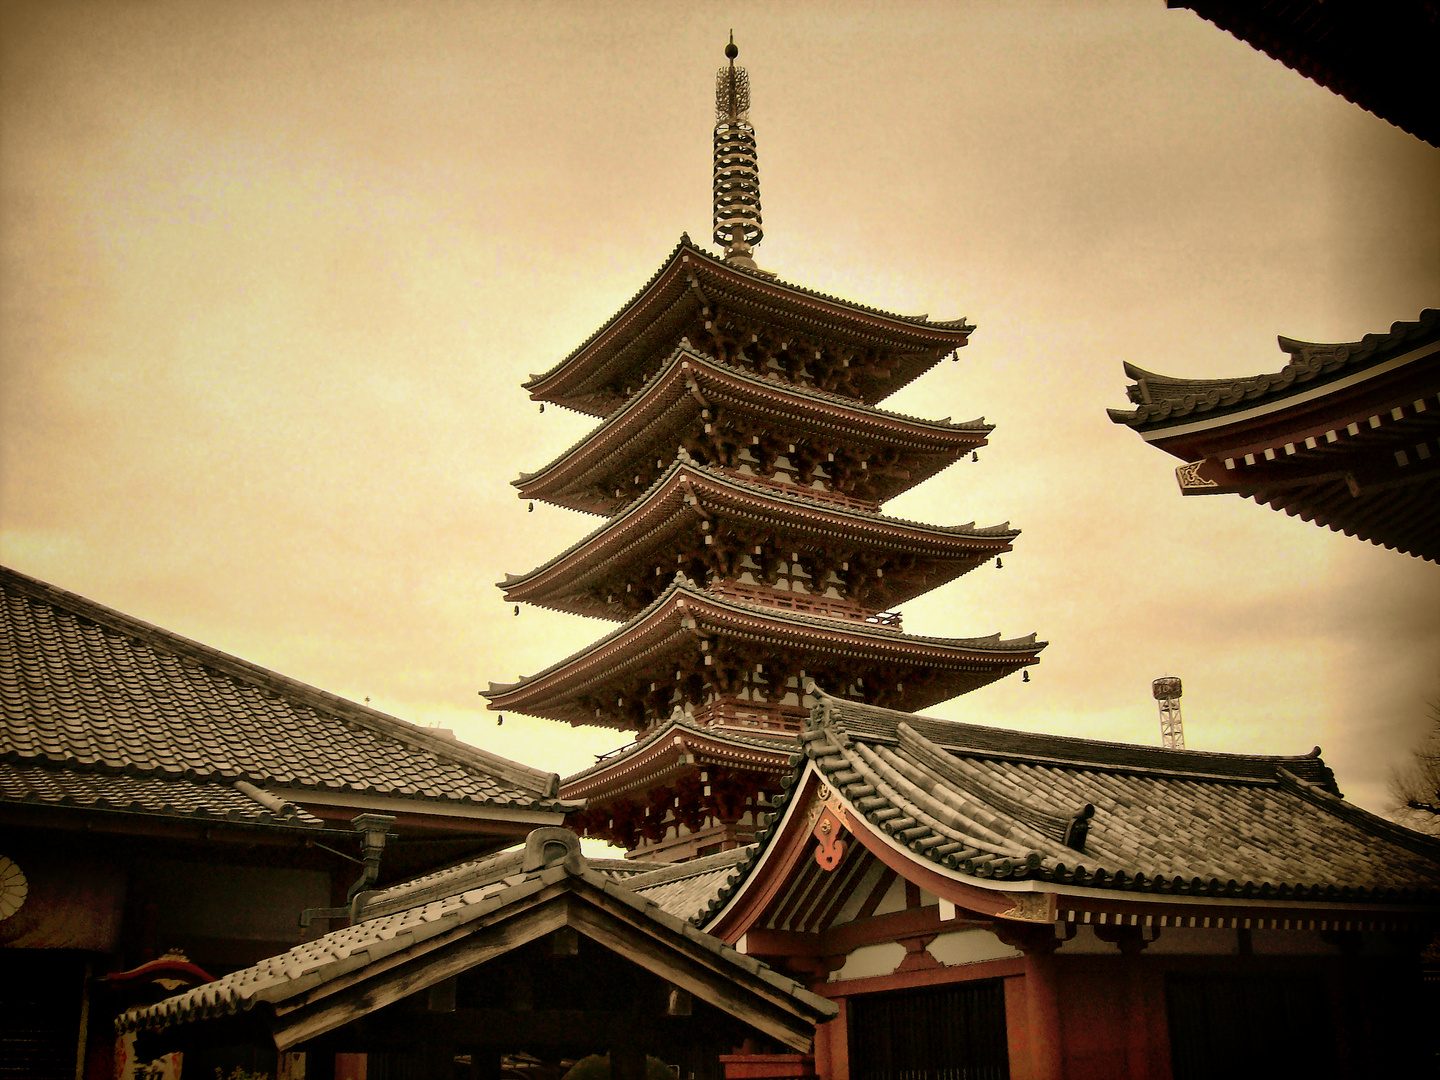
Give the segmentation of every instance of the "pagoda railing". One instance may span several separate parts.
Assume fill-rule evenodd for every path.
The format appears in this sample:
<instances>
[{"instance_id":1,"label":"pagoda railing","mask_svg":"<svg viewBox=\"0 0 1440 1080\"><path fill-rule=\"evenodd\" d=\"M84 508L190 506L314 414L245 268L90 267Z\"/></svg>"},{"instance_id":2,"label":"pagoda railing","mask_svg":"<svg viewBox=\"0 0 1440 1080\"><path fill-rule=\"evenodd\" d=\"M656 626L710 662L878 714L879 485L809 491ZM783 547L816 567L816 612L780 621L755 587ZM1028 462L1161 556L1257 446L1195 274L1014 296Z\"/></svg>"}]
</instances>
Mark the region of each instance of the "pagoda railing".
<instances>
[{"instance_id":1,"label":"pagoda railing","mask_svg":"<svg viewBox=\"0 0 1440 1080\"><path fill-rule=\"evenodd\" d=\"M732 473L738 478L748 483L768 487L791 494L801 494L806 497L852 509L856 509L874 514L879 512L877 504L823 488L816 488L792 482L781 481L752 472L741 472L737 470Z\"/></svg>"},{"instance_id":2,"label":"pagoda railing","mask_svg":"<svg viewBox=\"0 0 1440 1080\"><path fill-rule=\"evenodd\" d=\"M792 734L801 730L806 711L795 707L754 702L727 700L696 707L692 721L696 726L728 729L750 733L762 733ZM594 755L597 763L624 756L633 752L647 741L649 732L634 741L602 754Z\"/></svg>"},{"instance_id":3,"label":"pagoda railing","mask_svg":"<svg viewBox=\"0 0 1440 1080\"><path fill-rule=\"evenodd\" d=\"M798 707L729 699L716 702L695 708L695 721L700 725L741 731L790 734L800 731L807 711Z\"/></svg>"},{"instance_id":4,"label":"pagoda railing","mask_svg":"<svg viewBox=\"0 0 1440 1080\"><path fill-rule=\"evenodd\" d=\"M816 615L870 624L897 630L902 630L902 615L898 612L876 611L853 601L821 595L784 590L732 580L725 580L711 584L708 589L715 594L759 605L779 608L809 615Z\"/></svg>"}]
</instances>

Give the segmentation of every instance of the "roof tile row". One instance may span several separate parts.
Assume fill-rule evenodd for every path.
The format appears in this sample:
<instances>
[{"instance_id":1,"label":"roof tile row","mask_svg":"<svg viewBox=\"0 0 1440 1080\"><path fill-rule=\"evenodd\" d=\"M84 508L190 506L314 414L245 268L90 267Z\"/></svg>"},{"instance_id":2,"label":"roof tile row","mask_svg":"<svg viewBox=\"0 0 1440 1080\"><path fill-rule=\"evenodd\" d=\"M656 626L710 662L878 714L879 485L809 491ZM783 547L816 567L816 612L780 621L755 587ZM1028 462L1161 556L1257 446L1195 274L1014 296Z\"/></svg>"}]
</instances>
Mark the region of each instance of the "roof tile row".
<instances>
[{"instance_id":1,"label":"roof tile row","mask_svg":"<svg viewBox=\"0 0 1440 1080\"><path fill-rule=\"evenodd\" d=\"M109 806L101 792L121 793L116 775L199 780L187 799L203 791L215 795L212 811L225 815L230 782L243 780L274 789L342 791L423 800L545 810L559 810L558 778L436 735L203 646L8 569L0 568L0 759L17 766L46 766L52 770L33 798L60 799ZM158 788L146 788L138 805L166 805Z\"/></svg>"},{"instance_id":2,"label":"roof tile row","mask_svg":"<svg viewBox=\"0 0 1440 1080\"><path fill-rule=\"evenodd\" d=\"M1296 758L1177 751L1023 733L941 721L844 701L819 693L786 787L790 787L812 761L855 814L925 861L980 879L1027 879L1147 893L1276 899L1410 901L1440 898L1440 843L1344 803L1318 753ZM774 822L760 832L754 856L738 865L696 918L700 925L724 907L774 835ZM1087 829L1079 836L1056 838L1055 823L1085 818ZM776 801L776 821L789 799L788 792Z\"/></svg>"}]
</instances>

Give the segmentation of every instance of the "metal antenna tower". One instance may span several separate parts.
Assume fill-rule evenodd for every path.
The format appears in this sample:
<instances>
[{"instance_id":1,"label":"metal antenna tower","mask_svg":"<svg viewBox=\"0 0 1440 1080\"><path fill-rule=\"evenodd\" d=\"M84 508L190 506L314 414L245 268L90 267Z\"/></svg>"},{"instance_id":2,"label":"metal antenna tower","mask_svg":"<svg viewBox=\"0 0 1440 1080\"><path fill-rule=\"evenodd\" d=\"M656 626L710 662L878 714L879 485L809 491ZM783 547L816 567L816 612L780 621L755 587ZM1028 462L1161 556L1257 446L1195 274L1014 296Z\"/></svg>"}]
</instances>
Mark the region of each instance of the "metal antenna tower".
<instances>
[{"instance_id":1,"label":"metal antenna tower","mask_svg":"<svg viewBox=\"0 0 1440 1080\"><path fill-rule=\"evenodd\" d=\"M1180 703L1182 692L1181 678L1170 676L1155 679L1152 683L1153 696L1158 701L1161 729L1162 747L1172 749L1185 749L1185 743Z\"/></svg>"},{"instance_id":2,"label":"metal antenna tower","mask_svg":"<svg viewBox=\"0 0 1440 1080\"><path fill-rule=\"evenodd\" d=\"M750 92L748 73L733 63L739 51L733 43L733 31L725 52L729 66L718 70L716 87L716 125L714 131L713 237L716 243L725 247L725 260L749 269L755 269L751 248L763 239L755 133L749 121Z\"/></svg>"}]
</instances>

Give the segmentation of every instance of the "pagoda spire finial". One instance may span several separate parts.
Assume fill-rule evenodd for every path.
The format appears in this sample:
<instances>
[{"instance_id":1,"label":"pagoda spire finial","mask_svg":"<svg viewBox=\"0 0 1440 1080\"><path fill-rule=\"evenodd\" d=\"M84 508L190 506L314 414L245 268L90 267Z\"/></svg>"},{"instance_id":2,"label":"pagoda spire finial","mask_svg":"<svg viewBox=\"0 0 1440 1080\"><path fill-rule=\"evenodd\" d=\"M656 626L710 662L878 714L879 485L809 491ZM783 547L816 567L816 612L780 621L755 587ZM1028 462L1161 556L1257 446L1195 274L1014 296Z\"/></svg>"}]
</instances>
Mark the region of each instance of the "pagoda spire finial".
<instances>
[{"instance_id":1,"label":"pagoda spire finial","mask_svg":"<svg viewBox=\"0 0 1440 1080\"><path fill-rule=\"evenodd\" d=\"M733 42L733 29L725 51L729 66L719 69L716 84L716 124L714 132L714 241L724 247L726 261L748 269L757 269L751 255L752 247L763 239L755 134L748 117L750 98L748 74L744 68L735 66L738 49Z\"/></svg>"}]
</instances>

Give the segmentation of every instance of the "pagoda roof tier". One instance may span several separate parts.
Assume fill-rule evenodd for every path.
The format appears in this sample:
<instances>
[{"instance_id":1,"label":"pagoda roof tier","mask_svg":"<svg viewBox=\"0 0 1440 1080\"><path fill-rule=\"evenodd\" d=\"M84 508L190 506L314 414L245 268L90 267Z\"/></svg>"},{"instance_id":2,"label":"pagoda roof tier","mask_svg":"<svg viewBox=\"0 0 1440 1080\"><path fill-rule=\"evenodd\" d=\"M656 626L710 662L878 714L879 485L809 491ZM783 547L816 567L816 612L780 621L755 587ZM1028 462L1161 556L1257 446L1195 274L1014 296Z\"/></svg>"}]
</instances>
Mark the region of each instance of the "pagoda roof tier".
<instances>
[{"instance_id":1,"label":"pagoda roof tier","mask_svg":"<svg viewBox=\"0 0 1440 1080\"><path fill-rule=\"evenodd\" d=\"M507 710L582 725L627 727L621 715L595 707L634 693L637 686L674 685L673 675L707 654L713 662L701 664L697 673L715 675L732 657L782 657L809 672L828 672L833 686L859 678L879 684L886 678L888 703L909 709L926 707L973 690L1037 661L1045 643L1028 638L1002 640L999 635L966 639L911 636L874 624L809 615L735 600L700 589L679 573L672 584L651 605L627 623L586 648L532 676L510 684L492 683L485 693L491 710Z\"/></svg>"},{"instance_id":2,"label":"pagoda roof tier","mask_svg":"<svg viewBox=\"0 0 1440 1080\"><path fill-rule=\"evenodd\" d=\"M796 743L792 731L779 738L740 734L720 728L699 726L677 714L633 743L596 758L595 764L562 781L561 790L565 799L587 799L590 806L599 807L614 798L639 794L668 784L691 769L719 766L772 774L777 779L791 772Z\"/></svg>"},{"instance_id":3,"label":"pagoda roof tier","mask_svg":"<svg viewBox=\"0 0 1440 1080\"><path fill-rule=\"evenodd\" d=\"M842 470L871 497L838 495L839 501L875 506L915 486L986 443L993 426L980 419L961 423L923 419L882 411L830 393L760 377L702 354L682 343L658 372L620 409L545 467L513 481L521 497L606 516L616 513L645 489L675 454L673 448L687 443L692 455L709 465L709 457L738 469L737 455L753 446L770 460L796 445L831 466L830 454L839 454L836 480ZM794 488L823 499L828 492L795 484ZM784 430L787 443L780 445L775 430Z\"/></svg>"},{"instance_id":4,"label":"pagoda roof tier","mask_svg":"<svg viewBox=\"0 0 1440 1080\"><path fill-rule=\"evenodd\" d=\"M818 501L801 489L759 484L712 467L698 465L683 450L646 493L600 527L546 563L522 575L508 575L500 585L508 602L523 602L582 615L613 619L628 619L635 609L607 596L607 583L639 580L642 586L654 581L654 569L665 566L667 579L679 558L687 569L693 556L701 558L715 578L739 577L738 567L721 567L737 559L737 537L758 529L784 551L861 552L867 566L898 558L908 563L905 573L884 572L884 606L903 603L959 576L983 562L1010 550L1018 531L1005 524L978 528L974 525L938 526L885 517L870 511Z\"/></svg>"},{"instance_id":5,"label":"pagoda roof tier","mask_svg":"<svg viewBox=\"0 0 1440 1080\"><path fill-rule=\"evenodd\" d=\"M888 354L885 365L870 365L856 386L860 399L872 404L894 393L964 344L975 327L962 319L931 322L927 316L904 316L878 310L783 282L771 275L744 270L710 254L683 235L667 260L645 285L620 311L558 365L522 384L533 399L552 402L594 416L606 416L624 402L618 387L643 383L656 364L697 321L702 325L723 310L773 329L861 350L881 350Z\"/></svg>"},{"instance_id":6,"label":"pagoda roof tier","mask_svg":"<svg viewBox=\"0 0 1440 1080\"><path fill-rule=\"evenodd\" d=\"M1388 334L1373 334L1353 343L1320 344L1278 339L1292 361L1278 372L1228 380L1190 380L1155 374L1127 364L1124 371L1136 381L1127 390L1136 410L1108 410L1112 420L1134 428L1146 441L1187 462L1176 470L1182 494L1237 494L1340 531L1434 561L1440 559L1440 310L1430 309L1413 322L1396 322Z\"/></svg>"}]
</instances>

